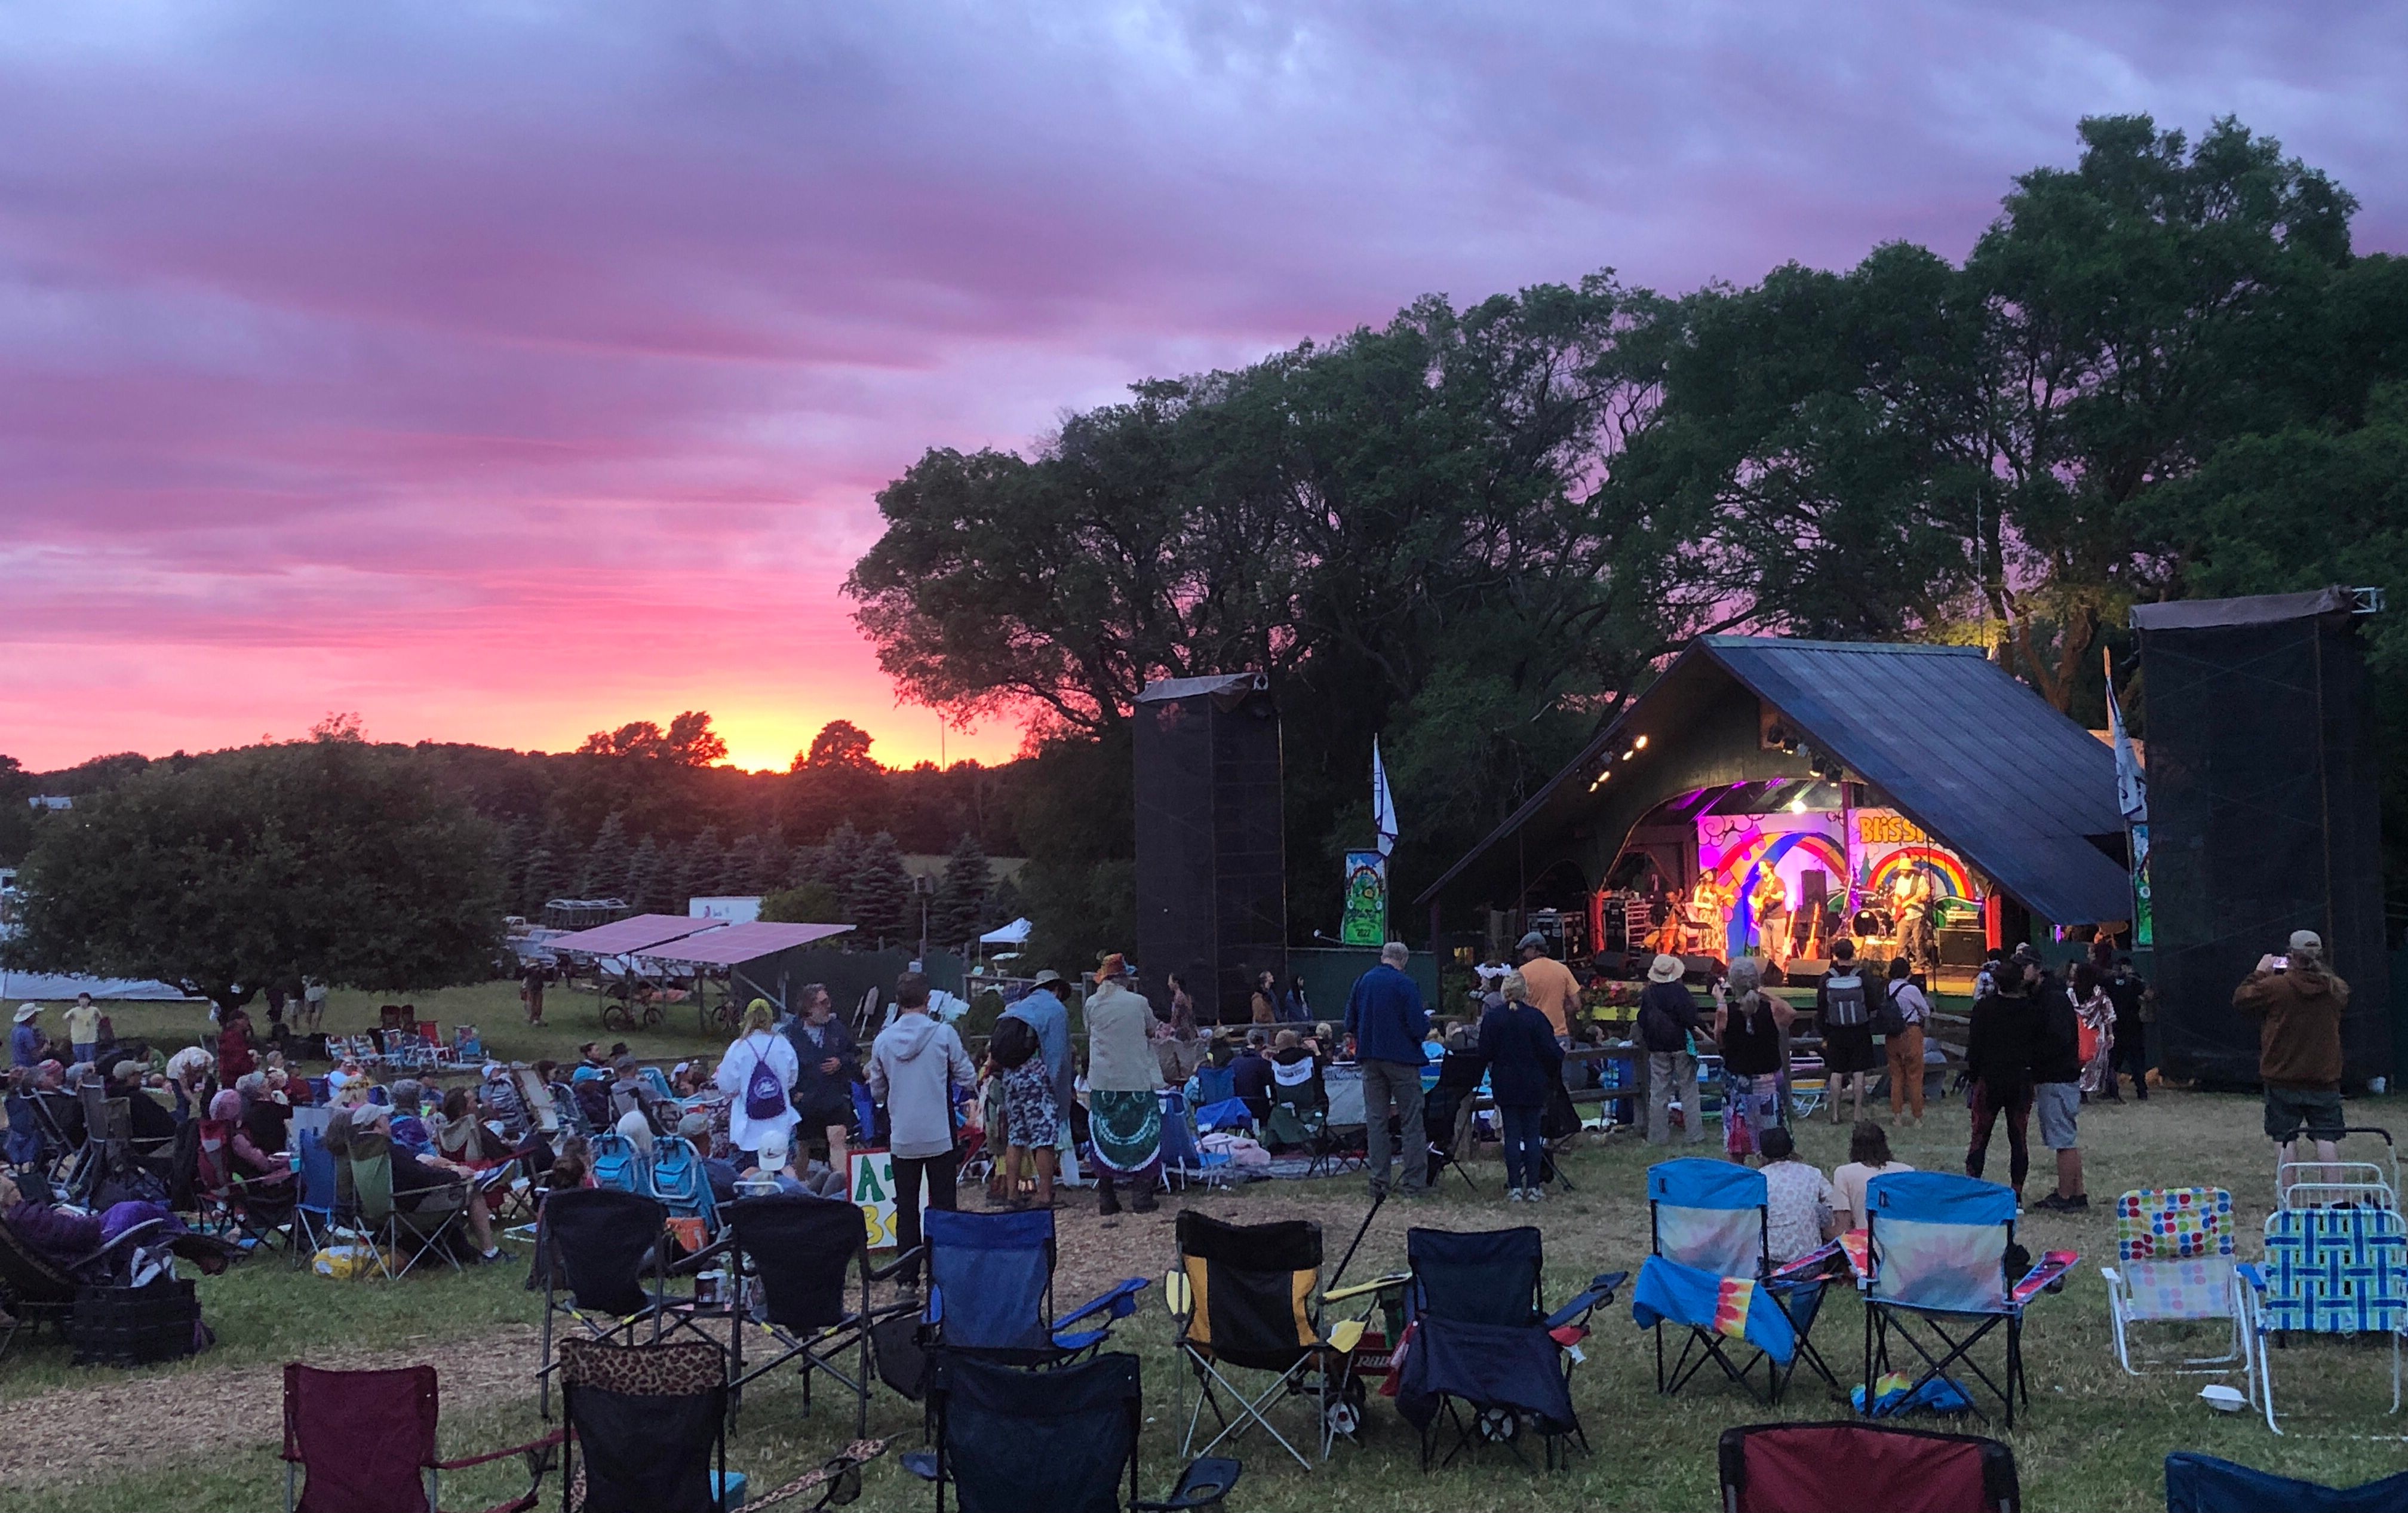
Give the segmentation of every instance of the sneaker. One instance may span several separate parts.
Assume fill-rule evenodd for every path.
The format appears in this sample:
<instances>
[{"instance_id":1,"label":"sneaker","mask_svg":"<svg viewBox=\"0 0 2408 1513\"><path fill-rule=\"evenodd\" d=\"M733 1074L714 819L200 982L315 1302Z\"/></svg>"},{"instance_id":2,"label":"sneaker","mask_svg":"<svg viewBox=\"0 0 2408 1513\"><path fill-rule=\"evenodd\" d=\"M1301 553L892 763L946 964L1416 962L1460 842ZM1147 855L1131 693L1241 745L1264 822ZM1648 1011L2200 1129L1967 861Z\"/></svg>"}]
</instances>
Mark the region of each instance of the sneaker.
<instances>
[{"instance_id":1,"label":"sneaker","mask_svg":"<svg viewBox=\"0 0 2408 1513\"><path fill-rule=\"evenodd\" d=\"M1544 1187L1532 1187L1526 1189L1526 1201L1534 1203L1541 1202L1544 1197Z\"/></svg>"},{"instance_id":2,"label":"sneaker","mask_svg":"<svg viewBox=\"0 0 2408 1513\"><path fill-rule=\"evenodd\" d=\"M1517 1188L1508 1189L1507 1200L1512 1203L1520 1203L1525 1201L1524 1189Z\"/></svg>"}]
</instances>

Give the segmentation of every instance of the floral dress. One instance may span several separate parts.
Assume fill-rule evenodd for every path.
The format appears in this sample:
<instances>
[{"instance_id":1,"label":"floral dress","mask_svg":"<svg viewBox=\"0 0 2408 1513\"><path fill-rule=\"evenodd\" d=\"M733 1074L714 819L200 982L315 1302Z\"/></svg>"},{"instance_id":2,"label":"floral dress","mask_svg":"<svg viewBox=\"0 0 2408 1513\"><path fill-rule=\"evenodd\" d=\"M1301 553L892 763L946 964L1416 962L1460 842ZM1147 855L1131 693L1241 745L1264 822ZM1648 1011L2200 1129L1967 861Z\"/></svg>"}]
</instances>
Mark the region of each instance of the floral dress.
<instances>
[{"instance_id":1,"label":"floral dress","mask_svg":"<svg viewBox=\"0 0 2408 1513\"><path fill-rule=\"evenodd\" d=\"M2095 989L2090 997L2077 1006L2078 1020L2091 1043L2082 1067L2079 1085L2083 1095L2095 1095L2104 1088L2111 1074L2114 1042L2114 1005L2103 989Z\"/></svg>"}]
</instances>

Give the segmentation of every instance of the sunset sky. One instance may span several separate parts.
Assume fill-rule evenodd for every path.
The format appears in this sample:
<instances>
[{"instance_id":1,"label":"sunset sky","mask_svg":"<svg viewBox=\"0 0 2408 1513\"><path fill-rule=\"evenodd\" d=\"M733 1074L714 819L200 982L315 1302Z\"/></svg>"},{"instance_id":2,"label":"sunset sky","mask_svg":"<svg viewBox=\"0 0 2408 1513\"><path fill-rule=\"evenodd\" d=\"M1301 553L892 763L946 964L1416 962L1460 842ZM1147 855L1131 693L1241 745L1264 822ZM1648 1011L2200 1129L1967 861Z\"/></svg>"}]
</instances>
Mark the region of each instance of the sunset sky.
<instances>
[{"instance_id":1,"label":"sunset sky","mask_svg":"<svg viewBox=\"0 0 2408 1513\"><path fill-rule=\"evenodd\" d=\"M156 754L299 734L329 711L358 711L370 736L561 749L595 728L708 708L745 767L782 766L827 718L855 719L891 764L938 755L937 716L896 702L836 588L877 528L872 493L930 445L1018 447L1143 376L1226 365L1371 321L1430 290L1463 299L1606 267L1661 289L1754 280L1784 259L1840 267L1899 237L1961 255L2018 169L2071 160L2079 115L2141 109L2192 131L2228 111L2331 172L2360 198L2359 249L2408 249L2408 9L2360 6L1835 3L1810 6L1416 4L1179 5L236 5L203 0L62 7L0 0L0 751L41 770L126 748ZM1000 725L947 738L949 756L1009 756L1019 733Z\"/></svg>"}]
</instances>

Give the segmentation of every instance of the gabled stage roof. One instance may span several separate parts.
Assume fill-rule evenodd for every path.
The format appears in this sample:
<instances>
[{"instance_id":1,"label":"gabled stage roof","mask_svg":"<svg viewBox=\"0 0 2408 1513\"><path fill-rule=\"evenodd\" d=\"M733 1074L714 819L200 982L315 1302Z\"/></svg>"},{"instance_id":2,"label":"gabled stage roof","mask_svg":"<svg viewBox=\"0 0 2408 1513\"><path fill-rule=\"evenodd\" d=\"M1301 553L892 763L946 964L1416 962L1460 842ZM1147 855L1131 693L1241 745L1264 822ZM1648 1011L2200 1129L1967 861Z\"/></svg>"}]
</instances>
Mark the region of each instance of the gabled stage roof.
<instances>
[{"instance_id":1,"label":"gabled stage roof","mask_svg":"<svg viewBox=\"0 0 2408 1513\"><path fill-rule=\"evenodd\" d=\"M1921 828L1957 852L2035 914L2062 926L2129 918L2131 906L2128 873L2087 837L2121 835L2113 754L2106 745L1972 648L1713 635L1696 641L1570 765L1420 896L1426 905L1466 874L1496 864L1490 854L1525 827L1570 825L1599 806L1588 795L1601 758L1647 733L1657 754L1677 746L1682 727L1716 699L1753 696L1769 704L1812 746L1836 758Z\"/></svg>"}]
</instances>

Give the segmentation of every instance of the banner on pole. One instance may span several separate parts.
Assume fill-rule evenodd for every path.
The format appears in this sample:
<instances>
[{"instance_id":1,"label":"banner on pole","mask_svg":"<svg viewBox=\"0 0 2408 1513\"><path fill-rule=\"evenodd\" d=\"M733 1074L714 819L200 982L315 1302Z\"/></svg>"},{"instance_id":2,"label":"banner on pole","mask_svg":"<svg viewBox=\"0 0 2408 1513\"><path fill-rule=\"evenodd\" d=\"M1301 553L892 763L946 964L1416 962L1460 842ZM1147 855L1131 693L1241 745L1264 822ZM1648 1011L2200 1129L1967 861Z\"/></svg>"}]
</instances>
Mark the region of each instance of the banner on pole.
<instances>
[{"instance_id":1,"label":"banner on pole","mask_svg":"<svg viewBox=\"0 0 2408 1513\"><path fill-rule=\"evenodd\" d=\"M1378 947L1386 942L1387 886L1386 860L1378 850L1348 851L1345 860L1346 873L1340 939L1344 944Z\"/></svg>"}]
</instances>

